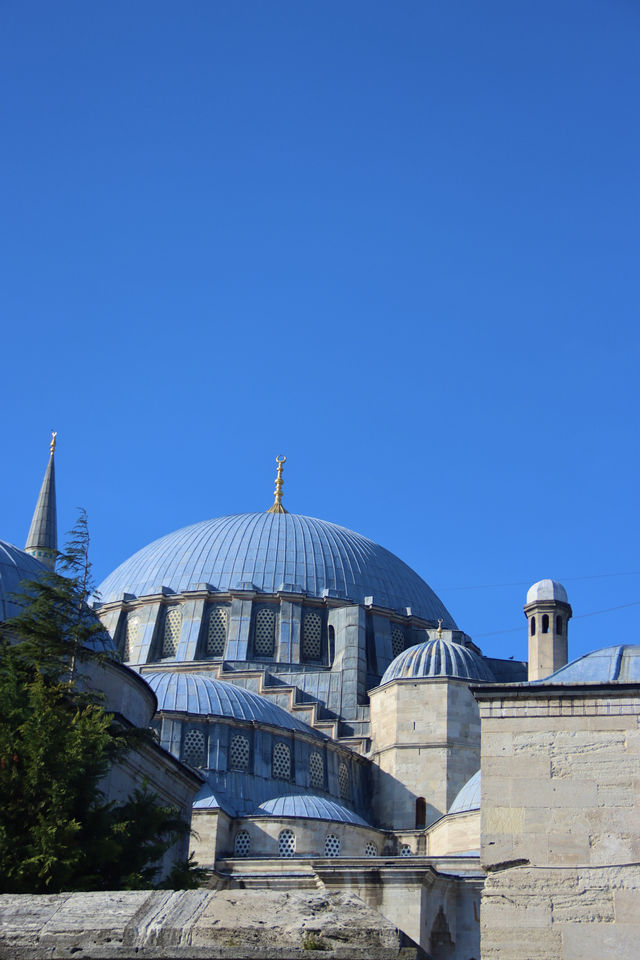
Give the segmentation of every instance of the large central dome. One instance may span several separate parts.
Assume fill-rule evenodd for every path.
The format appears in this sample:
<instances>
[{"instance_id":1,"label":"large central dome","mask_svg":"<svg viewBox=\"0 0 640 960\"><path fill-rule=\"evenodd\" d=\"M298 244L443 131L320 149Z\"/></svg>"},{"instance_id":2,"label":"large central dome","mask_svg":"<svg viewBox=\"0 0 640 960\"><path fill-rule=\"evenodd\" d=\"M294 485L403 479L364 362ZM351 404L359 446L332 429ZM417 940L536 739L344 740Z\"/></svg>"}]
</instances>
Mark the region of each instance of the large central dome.
<instances>
[{"instance_id":1,"label":"large central dome","mask_svg":"<svg viewBox=\"0 0 640 960\"><path fill-rule=\"evenodd\" d=\"M294 590L313 597L333 596L361 604L371 596L375 605L404 612L410 606L412 614L433 621L441 618L445 627L455 629L453 618L431 588L409 567L392 553L359 534L329 522L295 514L267 512L229 516L194 524L162 537L140 550L116 569L99 587L102 603L120 601L125 593L140 597L158 593L163 585L178 593L205 583L221 591L252 584L254 589L269 595L282 590Z\"/></svg>"}]
</instances>

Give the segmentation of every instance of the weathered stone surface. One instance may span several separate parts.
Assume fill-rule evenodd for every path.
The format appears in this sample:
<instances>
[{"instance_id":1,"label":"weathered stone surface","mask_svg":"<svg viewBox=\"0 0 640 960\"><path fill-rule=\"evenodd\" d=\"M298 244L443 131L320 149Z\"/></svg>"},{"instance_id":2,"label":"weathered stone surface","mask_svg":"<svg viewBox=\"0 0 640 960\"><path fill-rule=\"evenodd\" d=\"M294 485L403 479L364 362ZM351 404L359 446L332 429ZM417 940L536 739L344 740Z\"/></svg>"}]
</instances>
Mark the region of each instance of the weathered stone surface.
<instances>
[{"instance_id":1,"label":"weathered stone surface","mask_svg":"<svg viewBox=\"0 0 640 960\"><path fill-rule=\"evenodd\" d=\"M43 960L47 958L69 958L97 960L255 960L305 960L316 955L332 960L414 960L417 950L396 928L354 896L313 893L305 894L237 889L220 891L200 890L175 892L147 891L60 894L56 896L7 895L0 897L0 959L5 960Z\"/></svg>"}]
</instances>

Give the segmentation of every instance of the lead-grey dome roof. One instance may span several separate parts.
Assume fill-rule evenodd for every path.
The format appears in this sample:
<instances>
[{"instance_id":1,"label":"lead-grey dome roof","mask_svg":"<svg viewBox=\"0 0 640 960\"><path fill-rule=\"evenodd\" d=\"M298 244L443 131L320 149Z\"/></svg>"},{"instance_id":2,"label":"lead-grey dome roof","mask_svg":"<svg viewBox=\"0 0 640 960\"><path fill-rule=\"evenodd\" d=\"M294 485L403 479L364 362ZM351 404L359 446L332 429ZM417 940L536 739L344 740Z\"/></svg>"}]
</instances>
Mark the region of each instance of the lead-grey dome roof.
<instances>
[{"instance_id":1,"label":"lead-grey dome roof","mask_svg":"<svg viewBox=\"0 0 640 960\"><path fill-rule=\"evenodd\" d=\"M449 677L461 679L493 681L495 677L484 659L460 644L440 638L435 638L408 648L393 660L383 675L379 685L398 679Z\"/></svg>"},{"instance_id":2,"label":"lead-grey dome roof","mask_svg":"<svg viewBox=\"0 0 640 960\"><path fill-rule=\"evenodd\" d=\"M321 819L354 824L365 827L370 826L363 818L342 804L329 798L313 794L301 794L281 796L263 802L254 812L254 816L267 814L275 817L288 818Z\"/></svg>"},{"instance_id":3,"label":"lead-grey dome roof","mask_svg":"<svg viewBox=\"0 0 640 960\"><path fill-rule=\"evenodd\" d=\"M478 770L463 786L455 798L448 812L451 814L465 812L480 809L481 803L481 770Z\"/></svg>"},{"instance_id":4,"label":"lead-grey dome roof","mask_svg":"<svg viewBox=\"0 0 640 960\"><path fill-rule=\"evenodd\" d=\"M433 621L441 618L446 628L456 629L451 615L425 581L398 557L360 534L326 521L294 514L256 513L223 517L195 524L164 536L139 551L117 568L99 587L101 602L106 603L122 600L124 593L140 597L158 593L163 585L178 593L205 583L222 592L238 586L252 586L258 591L273 595L283 589L314 597L333 596L361 604L371 596L375 605L405 612L408 606L414 615Z\"/></svg>"},{"instance_id":5,"label":"lead-grey dome roof","mask_svg":"<svg viewBox=\"0 0 640 960\"><path fill-rule=\"evenodd\" d=\"M18 614L20 609L12 595L20 592L20 585L23 580L39 580L47 571L40 561L11 544L0 540L0 620L8 619Z\"/></svg>"},{"instance_id":6,"label":"lead-grey dome roof","mask_svg":"<svg viewBox=\"0 0 640 960\"><path fill-rule=\"evenodd\" d=\"M569 663L550 675L532 682L538 684L556 683L561 684L592 683L640 683L640 645L624 645L606 647L587 654Z\"/></svg>"},{"instance_id":7,"label":"lead-grey dome roof","mask_svg":"<svg viewBox=\"0 0 640 960\"><path fill-rule=\"evenodd\" d=\"M565 588L559 582L549 579L544 579L537 582L530 587L527 593L526 600L527 605L536 601L559 601L564 603L568 603L568 597Z\"/></svg>"}]
</instances>

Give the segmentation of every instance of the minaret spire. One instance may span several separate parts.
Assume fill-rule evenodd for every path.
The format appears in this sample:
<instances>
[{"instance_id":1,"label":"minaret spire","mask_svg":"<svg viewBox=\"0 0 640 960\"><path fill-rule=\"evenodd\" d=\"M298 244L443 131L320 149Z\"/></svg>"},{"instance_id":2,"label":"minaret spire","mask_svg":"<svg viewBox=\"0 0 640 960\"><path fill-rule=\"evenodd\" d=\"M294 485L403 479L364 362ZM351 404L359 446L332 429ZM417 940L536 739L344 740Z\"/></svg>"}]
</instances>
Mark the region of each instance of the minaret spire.
<instances>
[{"instance_id":1,"label":"minaret spire","mask_svg":"<svg viewBox=\"0 0 640 960\"><path fill-rule=\"evenodd\" d=\"M57 553L57 521L54 454L56 445L57 432L52 430L50 445L50 456L31 524L25 547L26 552L36 557L50 570L54 570Z\"/></svg>"},{"instance_id":2,"label":"minaret spire","mask_svg":"<svg viewBox=\"0 0 640 960\"><path fill-rule=\"evenodd\" d=\"M282 490L283 482L282 478L283 466L286 461L286 456L281 457L276 457L277 469L277 476L275 481L274 502L267 512L272 513L288 513L282 505Z\"/></svg>"}]
</instances>

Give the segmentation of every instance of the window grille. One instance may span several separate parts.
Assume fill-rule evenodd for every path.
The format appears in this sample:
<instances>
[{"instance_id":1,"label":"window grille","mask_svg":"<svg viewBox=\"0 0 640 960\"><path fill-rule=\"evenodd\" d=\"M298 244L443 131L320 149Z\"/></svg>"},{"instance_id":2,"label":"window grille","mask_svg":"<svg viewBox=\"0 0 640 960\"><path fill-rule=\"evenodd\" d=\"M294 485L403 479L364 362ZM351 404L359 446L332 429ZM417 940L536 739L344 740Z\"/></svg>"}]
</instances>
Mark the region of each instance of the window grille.
<instances>
[{"instance_id":1,"label":"window grille","mask_svg":"<svg viewBox=\"0 0 640 960\"><path fill-rule=\"evenodd\" d=\"M248 770L250 747L249 741L245 736L237 735L232 737L230 745L229 768L233 770L244 771Z\"/></svg>"},{"instance_id":2,"label":"window grille","mask_svg":"<svg viewBox=\"0 0 640 960\"><path fill-rule=\"evenodd\" d=\"M220 657L224 656L227 631L227 612L225 608L220 606L212 606L209 612L206 647L206 654L210 657Z\"/></svg>"},{"instance_id":3,"label":"window grille","mask_svg":"<svg viewBox=\"0 0 640 960\"><path fill-rule=\"evenodd\" d=\"M351 795L350 790L350 780L348 766L342 761L339 766L338 777L338 783L340 795L342 799L349 800Z\"/></svg>"},{"instance_id":4,"label":"window grille","mask_svg":"<svg viewBox=\"0 0 640 960\"><path fill-rule=\"evenodd\" d=\"M286 780L290 780L291 776L291 754L289 746L281 742L277 742L274 747L273 751L272 768L272 775L274 779Z\"/></svg>"},{"instance_id":5,"label":"window grille","mask_svg":"<svg viewBox=\"0 0 640 960\"><path fill-rule=\"evenodd\" d=\"M310 784L312 788L323 789L324 787L324 759L321 753L317 752L312 752L309 761L310 779Z\"/></svg>"},{"instance_id":6,"label":"window grille","mask_svg":"<svg viewBox=\"0 0 640 960\"><path fill-rule=\"evenodd\" d=\"M401 848L401 856L404 857L409 857L413 856L411 847L407 844L403 844Z\"/></svg>"},{"instance_id":7,"label":"window grille","mask_svg":"<svg viewBox=\"0 0 640 960\"><path fill-rule=\"evenodd\" d=\"M337 857L340 855L341 845L339 838L334 835L327 835L326 840L325 838L324 853L325 857Z\"/></svg>"},{"instance_id":8,"label":"window grille","mask_svg":"<svg viewBox=\"0 0 640 960\"><path fill-rule=\"evenodd\" d=\"M164 624L161 657L164 658L170 658L175 657L177 650L180 634L182 617L180 608L177 606L173 606L166 609Z\"/></svg>"},{"instance_id":9,"label":"window grille","mask_svg":"<svg viewBox=\"0 0 640 960\"><path fill-rule=\"evenodd\" d=\"M281 831L278 838L278 844L279 856L282 858L291 858L295 856L296 843L295 834L290 829L286 829Z\"/></svg>"},{"instance_id":10,"label":"window grille","mask_svg":"<svg viewBox=\"0 0 640 960\"><path fill-rule=\"evenodd\" d=\"M368 842L365 847L365 857L378 857L378 850L376 845L372 842Z\"/></svg>"},{"instance_id":11,"label":"window grille","mask_svg":"<svg viewBox=\"0 0 640 960\"><path fill-rule=\"evenodd\" d=\"M404 633L400 625L396 624L392 624L391 630L392 646L392 654L393 658L398 656L404 651L405 642Z\"/></svg>"},{"instance_id":12,"label":"window grille","mask_svg":"<svg viewBox=\"0 0 640 960\"><path fill-rule=\"evenodd\" d=\"M249 833L245 830L241 830L236 834L234 844L234 856L240 858L244 858L248 857L250 849L250 838Z\"/></svg>"},{"instance_id":13,"label":"window grille","mask_svg":"<svg viewBox=\"0 0 640 960\"><path fill-rule=\"evenodd\" d=\"M192 729L185 734L183 745L183 760L191 766L199 768L204 766L205 758L205 737L201 730Z\"/></svg>"},{"instance_id":14,"label":"window grille","mask_svg":"<svg viewBox=\"0 0 640 960\"><path fill-rule=\"evenodd\" d=\"M320 660L322 652L321 646L322 628L322 622L320 614L314 611L310 611L304 613L303 622L302 651L302 660Z\"/></svg>"},{"instance_id":15,"label":"window grille","mask_svg":"<svg viewBox=\"0 0 640 960\"><path fill-rule=\"evenodd\" d=\"M274 655L275 633L275 614L274 610L267 608L263 608L257 611L256 619L254 649L256 656L265 657L271 657Z\"/></svg>"},{"instance_id":16,"label":"window grille","mask_svg":"<svg viewBox=\"0 0 640 960\"><path fill-rule=\"evenodd\" d=\"M122 654L122 658L123 662L129 662L131 659L131 654L138 637L140 619L137 615L129 614L126 621L125 632Z\"/></svg>"}]
</instances>

